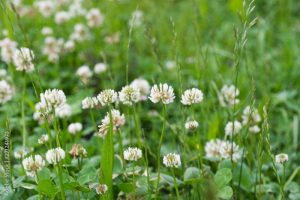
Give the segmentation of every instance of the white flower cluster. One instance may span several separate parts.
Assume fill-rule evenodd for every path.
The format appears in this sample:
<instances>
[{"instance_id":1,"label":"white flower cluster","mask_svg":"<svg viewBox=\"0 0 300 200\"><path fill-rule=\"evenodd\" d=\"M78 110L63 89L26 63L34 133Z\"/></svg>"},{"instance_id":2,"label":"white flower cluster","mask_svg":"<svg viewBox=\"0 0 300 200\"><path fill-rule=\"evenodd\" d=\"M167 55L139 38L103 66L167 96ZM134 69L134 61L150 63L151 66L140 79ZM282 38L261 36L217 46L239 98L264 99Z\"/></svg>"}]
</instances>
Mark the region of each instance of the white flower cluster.
<instances>
[{"instance_id":1,"label":"white flower cluster","mask_svg":"<svg viewBox=\"0 0 300 200\"><path fill-rule=\"evenodd\" d=\"M242 128L242 124L239 121L235 120L236 121L232 122L231 121L226 124L225 129L225 135L228 136L232 137L232 136L236 135L240 132Z\"/></svg>"},{"instance_id":2,"label":"white flower cluster","mask_svg":"<svg viewBox=\"0 0 300 200\"><path fill-rule=\"evenodd\" d=\"M41 135L42 136L38 139L38 143L41 144L45 144L49 139L48 135L46 134L45 134Z\"/></svg>"},{"instance_id":3,"label":"white flower cluster","mask_svg":"<svg viewBox=\"0 0 300 200\"><path fill-rule=\"evenodd\" d=\"M86 15L86 18L88 26L90 27L94 27L101 26L103 24L104 20L104 16L100 11L100 10L96 8L92 8L91 11L90 9Z\"/></svg>"},{"instance_id":4,"label":"white flower cluster","mask_svg":"<svg viewBox=\"0 0 300 200\"><path fill-rule=\"evenodd\" d=\"M36 155L34 156L30 156L24 159L23 159L22 163L27 175L27 176L34 177L38 171L39 171L45 166L45 162L41 156L40 155Z\"/></svg>"},{"instance_id":5,"label":"white flower cluster","mask_svg":"<svg viewBox=\"0 0 300 200\"><path fill-rule=\"evenodd\" d=\"M63 91L58 89L49 89L45 91L45 93L40 94L41 102L45 102L46 105L56 108L66 103L66 97Z\"/></svg>"},{"instance_id":6,"label":"white flower cluster","mask_svg":"<svg viewBox=\"0 0 300 200\"><path fill-rule=\"evenodd\" d=\"M197 121L193 120L189 120L191 121L187 121L185 124L185 129L188 130L193 130L197 129L199 125Z\"/></svg>"},{"instance_id":7,"label":"white flower cluster","mask_svg":"<svg viewBox=\"0 0 300 200\"><path fill-rule=\"evenodd\" d=\"M62 39L57 39L51 36L49 36L45 38L44 42L44 46L42 51L44 55L46 55L48 57L48 61L54 63L55 63L59 60L60 56L61 52L62 53L64 45L64 40Z\"/></svg>"},{"instance_id":8,"label":"white flower cluster","mask_svg":"<svg viewBox=\"0 0 300 200\"><path fill-rule=\"evenodd\" d=\"M140 94L140 90L138 88L128 85L126 87L125 85L119 93L119 99L123 104L127 105L131 105L138 102L141 99Z\"/></svg>"},{"instance_id":9,"label":"white flower cluster","mask_svg":"<svg viewBox=\"0 0 300 200\"><path fill-rule=\"evenodd\" d=\"M85 109L89 109L93 108L98 107L100 103L97 98L98 97L86 97L86 98L82 100L82 108Z\"/></svg>"},{"instance_id":10,"label":"white flower cluster","mask_svg":"<svg viewBox=\"0 0 300 200\"><path fill-rule=\"evenodd\" d=\"M66 97L63 91L62 90L54 89L49 89L45 91L46 92L40 94L40 100L42 100L35 105L35 110L36 110L33 116L34 120L38 120L41 124L47 116L47 120L51 120L51 116L50 118L49 115L53 110L54 107L54 109L56 117L62 118L70 116L72 112L72 108L71 107L66 101Z\"/></svg>"},{"instance_id":11,"label":"white flower cluster","mask_svg":"<svg viewBox=\"0 0 300 200\"><path fill-rule=\"evenodd\" d=\"M56 6L54 2L55 1L49 0L40 0L42 1L38 1L34 3L34 5L42 15L42 16L47 17L49 17L54 11L56 7Z\"/></svg>"},{"instance_id":12,"label":"white flower cluster","mask_svg":"<svg viewBox=\"0 0 300 200\"><path fill-rule=\"evenodd\" d=\"M60 12L56 12L55 15L55 20L54 20L56 24L60 25L65 23L71 19L71 15L66 11L58 11Z\"/></svg>"},{"instance_id":13,"label":"white flower cluster","mask_svg":"<svg viewBox=\"0 0 300 200\"><path fill-rule=\"evenodd\" d=\"M231 106L236 104L239 103L239 99L236 98L239 96L239 92L238 88L237 88L233 85L227 86L229 85L224 85L221 90L221 91L219 95L219 100L222 106Z\"/></svg>"},{"instance_id":14,"label":"white flower cluster","mask_svg":"<svg viewBox=\"0 0 300 200\"><path fill-rule=\"evenodd\" d=\"M55 109L56 116L60 118L69 117L72 113L72 109L70 105L66 103L63 104L56 108Z\"/></svg>"},{"instance_id":15,"label":"white flower cluster","mask_svg":"<svg viewBox=\"0 0 300 200\"><path fill-rule=\"evenodd\" d=\"M49 164L57 165L60 162L65 158L65 151L59 147L56 147L58 148L48 150L46 153L46 159Z\"/></svg>"},{"instance_id":16,"label":"white flower cluster","mask_svg":"<svg viewBox=\"0 0 300 200\"><path fill-rule=\"evenodd\" d=\"M166 155L163 158L163 163L166 167L177 168L181 166L181 162L180 155L175 153L170 153Z\"/></svg>"},{"instance_id":17,"label":"white flower cluster","mask_svg":"<svg viewBox=\"0 0 300 200\"><path fill-rule=\"evenodd\" d=\"M288 155L283 153L276 155L275 158L275 162L279 164L283 164L288 161Z\"/></svg>"},{"instance_id":18,"label":"white flower cluster","mask_svg":"<svg viewBox=\"0 0 300 200\"><path fill-rule=\"evenodd\" d=\"M68 129L69 133L73 134L73 135L81 131L82 129L82 124L78 122L74 123L69 124Z\"/></svg>"},{"instance_id":19,"label":"white flower cluster","mask_svg":"<svg viewBox=\"0 0 300 200\"><path fill-rule=\"evenodd\" d=\"M89 37L89 31L87 27L85 25L81 24L77 24L74 26L74 30L70 37L70 39L75 41L80 42L86 41Z\"/></svg>"},{"instance_id":20,"label":"white flower cluster","mask_svg":"<svg viewBox=\"0 0 300 200\"><path fill-rule=\"evenodd\" d=\"M121 114L119 110L113 109L112 108L111 113L112 122L113 130L114 134L119 128L125 124L125 118L124 114ZM102 119L102 124L97 127L99 127L99 131L95 134L100 137L105 137L107 134L109 130L110 124L110 114L108 111L107 114L103 120Z\"/></svg>"},{"instance_id":21,"label":"white flower cluster","mask_svg":"<svg viewBox=\"0 0 300 200\"><path fill-rule=\"evenodd\" d=\"M82 158L87 156L87 152L85 148L82 145L78 144L74 144L69 152L70 155L74 158L80 158L78 157Z\"/></svg>"},{"instance_id":22,"label":"white flower cluster","mask_svg":"<svg viewBox=\"0 0 300 200\"><path fill-rule=\"evenodd\" d=\"M79 76L81 81L85 84L87 84L90 80L91 76L92 78L93 73L90 69L89 66L85 65L84 65L80 67L79 67L76 72L76 75Z\"/></svg>"},{"instance_id":23,"label":"white flower cluster","mask_svg":"<svg viewBox=\"0 0 300 200\"><path fill-rule=\"evenodd\" d=\"M257 133L260 132L260 128L258 124L261 122L261 117L257 109L256 108L252 108L249 106L248 106L244 109L242 117L242 122L244 126L249 126L249 132L253 133Z\"/></svg>"},{"instance_id":24,"label":"white flower cluster","mask_svg":"<svg viewBox=\"0 0 300 200\"><path fill-rule=\"evenodd\" d=\"M49 36L53 34L53 29L49 27L43 27L41 33L45 36Z\"/></svg>"},{"instance_id":25,"label":"white flower cluster","mask_svg":"<svg viewBox=\"0 0 300 200\"><path fill-rule=\"evenodd\" d=\"M172 60L167 60L165 63L165 68L169 70L171 70L175 68L176 66L176 62Z\"/></svg>"},{"instance_id":26,"label":"white flower cluster","mask_svg":"<svg viewBox=\"0 0 300 200\"><path fill-rule=\"evenodd\" d=\"M189 89L185 91L181 98L181 103L184 105L190 105L202 102L203 98L203 94L202 91L196 88L191 88L193 89Z\"/></svg>"},{"instance_id":27,"label":"white flower cluster","mask_svg":"<svg viewBox=\"0 0 300 200\"><path fill-rule=\"evenodd\" d=\"M163 84L155 85L151 88L150 95L149 99L154 103L162 102L164 104L169 104L173 102L175 98L174 91L172 87L165 83Z\"/></svg>"},{"instance_id":28,"label":"white flower cluster","mask_svg":"<svg viewBox=\"0 0 300 200\"><path fill-rule=\"evenodd\" d=\"M140 101L144 101L147 100L147 96L149 95L150 91L150 86L147 80L140 78L136 78L138 79L133 80L130 85L133 87L138 89L140 93L139 98L140 96Z\"/></svg>"},{"instance_id":29,"label":"white flower cluster","mask_svg":"<svg viewBox=\"0 0 300 200\"><path fill-rule=\"evenodd\" d=\"M15 151L14 152L14 157L17 159L23 159L29 152L29 151L23 148L19 149Z\"/></svg>"},{"instance_id":30,"label":"white flower cluster","mask_svg":"<svg viewBox=\"0 0 300 200\"><path fill-rule=\"evenodd\" d=\"M95 188L96 193L100 195L105 194L107 192L108 188L106 184L98 184Z\"/></svg>"},{"instance_id":31,"label":"white flower cluster","mask_svg":"<svg viewBox=\"0 0 300 200\"><path fill-rule=\"evenodd\" d=\"M111 89L108 89L104 90L97 95L97 99L98 99L102 106L106 106L107 105L112 104L118 101L118 93Z\"/></svg>"},{"instance_id":32,"label":"white flower cluster","mask_svg":"<svg viewBox=\"0 0 300 200\"><path fill-rule=\"evenodd\" d=\"M138 148L134 147L130 147L124 151L124 159L127 160L132 161L136 161L142 158L142 151Z\"/></svg>"},{"instance_id":33,"label":"white flower cluster","mask_svg":"<svg viewBox=\"0 0 300 200\"><path fill-rule=\"evenodd\" d=\"M143 21L143 12L140 10L135 10L132 14L131 18L129 22L129 26L132 27L138 27L142 25Z\"/></svg>"},{"instance_id":34,"label":"white flower cluster","mask_svg":"<svg viewBox=\"0 0 300 200\"><path fill-rule=\"evenodd\" d=\"M11 100L15 93L14 87L9 84L6 80L1 80L0 83L0 104L6 103L7 101Z\"/></svg>"},{"instance_id":35,"label":"white flower cluster","mask_svg":"<svg viewBox=\"0 0 300 200\"><path fill-rule=\"evenodd\" d=\"M121 33L118 32L114 33L105 37L105 42L109 44L114 44L119 43L120 39L120 34Z\"/></svg>"},{"instance_id":36,"label":"white flower cluster","mask_svg":"<svg viewBox=\"0 0 300 200\"><path fill-rule=\"evenodd\" d=\"M107 67L108 66L104 63L97 63L96 65L95 63L94 70L95 74L100 74L106 71Z\"/></svg>"},{"instance_id":37,"label":"white flower cluster","mask_svg":"<svg viewBox=\"0 0 300 200\"><path fill-rule=\"evenodd\" d=\"M211 140L206 143L205 147L206 157L209 159L231 159L231 157L233 161L236 162L241 158L241 154L238 144L237 146L234 142L232 143L229 141L225 141L217 139L218 140Z\"/></svg>"},{"instance_id":38,"label":"white flower cluster","mask_svg":"<svg viewBox=\"0 0 300 200\"><path fill-rule=\"evenodd\" d=\"M13 57L16 50L17 44L16 42L8 38L4 38L4 39L0 41L1 53L1 59L8 64L9 64L13 61Z\"/></svg>"},{"instance_id":39,"label":"white flower cluster","mask_svg":"<svg viewBox=\"0 0 300 200\"><path fill-rule=\"evenodd\" d=\"M21 48L16 50L14 53L13 60L16 67L16 70L19 71L32 72L34 69L33 58L34 60L34 55L33 51L28 48L22 47Z\"/></svg>"}]
</instances>

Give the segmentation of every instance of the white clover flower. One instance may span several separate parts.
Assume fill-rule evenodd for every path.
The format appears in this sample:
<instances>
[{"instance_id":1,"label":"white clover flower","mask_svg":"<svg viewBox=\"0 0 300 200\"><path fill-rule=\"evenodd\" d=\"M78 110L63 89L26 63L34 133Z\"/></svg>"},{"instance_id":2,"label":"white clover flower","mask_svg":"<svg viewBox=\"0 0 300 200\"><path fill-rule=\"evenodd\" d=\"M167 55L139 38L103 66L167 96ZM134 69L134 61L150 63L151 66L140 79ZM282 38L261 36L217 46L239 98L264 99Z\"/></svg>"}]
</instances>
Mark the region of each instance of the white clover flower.
<instances>
[{"instance_id":1,"label":"white clover flower","mask_svg":"<svg viewBox=\"0 0 300 200\"><path fill-rule=\"evenodd\" d=\"M38 139L38 143L41 144L45 144L49 139L48 135L46 134L45 134L41 135L42 136Z\"/></svg>"},{"instance_id":2,"label":"white clover flower","mask_svg":"<svg viewBox=\"0 0 300 200\"><path fill-rule=\"evenodd\" d=\"M98 94L97 98L101 104L103 106L115 103L116 101L117 103L118 97L118 93L111 89L108 89L104 90Z\"/></svg>"},{"instance_id":3,"label":"white clover flower","mask_svg":"<svg viewBox=\"0 0 300 200\"><path fill-rule=\"evenodd\" d=\"M98 107L100 103L96 97L86 97L86 98L82 100L82 108L85 109L89 109L93 108Z\"/></svg>"},{"instance_id":4,"label":"white clover flower","mask_svg":"<svg viewBox=\"0 0 300 200\"><path fill-rule=\"evenodd\" d=\"M96 74L100 74L106 71L107 67L105 63L97 63L94 67L94 71Z\"/></svg>"},{"instance_id":5,"label":"white clover flower","mask_svg":"<svg viewBox=\"0 0 300 200\"><path fill-rule=\"evenodd\" d=\"M138 148L134 147L130 147L124 151L124 159L130 161L136 161L142 158L142 151Z\"/></svg>"},{"instance_id":6,"label":"white clover flower","mask_svg":"<svg viewBox=\"0 0 300 200\"><path fill-rule=\"evenodd\" d=\"M92 8L86 15L86 17L87 23L89 27L95 27L100 26L102 25L104 21L104 17L102 13L101 13L99 9L95 8Z\"/></svg>"},{"instance_id":7,"label":"white clover flower","mask_svg":"<svg viewBox=\"0 0 300 200\"><path fill-rule=\"evenodd\" d=\"M43 27L41 32L43 32L41 33L45 36L48 36L53 34L53 29L49 27Z\"/></svg>"},{"instance_id":8,"label":"white clover flower","mask_svg":"<svg viewBox=\"0 0 300 200\"><path fill-rule=\"evenodd\" d=\"M221 146L223 142L221 140L217 139L218 140L211 140L206 143L205 147L206 157L212 159L219 158L221 157L220 150Z\"/></svg>"},{"instance_id":9,"label":"white clover flower","mask_svg":"<svg viewBox=\"0 0 300 200\"><path fill-rule=\"evenodd\" d=\"M82 65L84 66L79 67L76 72L76 75L80 77L81 81L85 84L87 84L92 76L93 74L93 73L87 65Z\"/></svg>"},{"instance_id":10,"label":"white clover flower","mask_svg":"<svg viewBox=\"0 0 300 200\"><path fill-rule=\"evenodd\" d=\"M64 45L64 50L67 52L73 52L75 49L75 42L73 40L69 40L65 42Z\"/></svg>"},{"instance_id":11,"label":"white clover flower","mask_svg":"<svg viewBox=\"0 0 300 200\"><path fill-rule=\"evenodd\" d=\"M119 43L120 39L120 34L121 33L117 32L111 35L106 36L105 38L105 42L109 44L114 44Z\"/></svg>"},{"instance_id":12,"label":"white clover flower","mask_svg":"<svg viewBox=\"0 0 300 200\"><path fill-rule=\"evenodd\" d=\"M76 24L74 27L74 31L71 35L71 36L70 40L71 39L78 42L82 42L88 39L89 37L89 32L87 27L82 24Z\"/></svg>"},{"instance_id":13,"label":"white clover flower","mask_svg":"<svg viewBox=\"0 0 300 200\"><path fill-rule=\"evenodd\" d=\"M13 57L14 63L16 67L16 70L19 71L32 72L34 69L33 58L34 60L34 55L33 51L28 48L22 47L21 48L16 50Z\"/></svg>"},{"instance_id":14,"label":"white clover flower","mask_svg":"<svg viewBox=\"0 0 300 200\"><path fill-rule=\"evenodd\" d=\"M24 4L23 3L21 0L11 0L10 3L13 4L14 8L14 11L21 17L22 17L29 14L31 10L30 6L28 6Z\"/></svg>"},{"instance_id":15,"label":"white clover flower","mask_svg":"<svg viewBox=\"0 0 300 200\"><path fill-rule=\"evenodd\" d=\"M288 155L283 153L276 155L275 158L275 162L281 164L283 164L288 161Z\"/></svg>"},{"instance_id":16,"label":"white clover flower","mask_svg":"<svg viewBox=\"0 0 300 200\"><path fill-rule=\"evenodd\" d=\"M126 87L125 85L119 93L119 99L122 103L127 105L131 105L138 102L140 99L140 90L138 88L128 85Z\"/></svg>"},{"instance_id":17,"label":"white clover flower","mask_svg":"<svg viewBox=\"0 0 300 200\"><path fill-rule=\"evenodd\" d=\"M8 64L9 64L13 61L13 57L16 50L17 44L15 41L8 39L10 38L5 38L2 40L0 40L1 54L1 59Z\"/></svg>"},{"instance_id":18,"label":"white clover flower","mask_svg":"<svg viewBox=\"0 0 300 200\"><path fill-rule=\"evenodd\" d=\"M227 86L229 85L224 85L221 90L221 92L219 96L219 100L222 106L231 106L235 104L239 103L239 99L236 98L239 96L239 90L233 85Z\"/></svg>"},{"instance_id":19,"label":"white clover flower","mask_svg":"<svg viewBox=\"0 0 300 200\"><path fill-rule=\"evenodd\" d=\"M29 152L29 151L23 148L19 149L14 152L14 157L17 159L23 159Z\"/></svg>"},{"instance_id":20,"label":"white clover flower","mask_svg":"<svg viewBox=\"0 0 300 200\"><path fill-rule=\"evenodd\" d=\"M85 1L81 0L73 0L69 7L69 8L68 12L70 13L72 17L81 16L87 15L86 14L87 11L85 10L83 5L81 4Z\"/></svg>"},{"instance_id":21,"label":"white clover flower","mask_svg":"<svg viewBox=\"0 0 300 200\"><path fill-rule=\"evenodd\" d=\"M163 158L163 163L166 167L170 167L174 168L173 167L177 168L181 166L181 162L180 155L178 154L172 153L170 153L166 155Z\"/></svg>"},{"instance_id":22,"label":"white clover flower","mask_svg":"<svg viewBox=\"0 0 300 200\"><path fill-rule=\"evenodd\" d=\"M69 133L74 134L75 134L81 131L82 129L82 124L78 122L74 123L71 123L68 127L68 129Z\"/></svg>"},{"instance_id":23,"label":"white clover flower","mask_svg":"<svg viewBox=\"0 0 300 200\"><path fill-rule=\"evenodd\" d=\"M46 115L50 113L51 111L51 107L49 106L47 106L47 104L45 100L44 101L44 97L42 93L40 94L41 100L41 101L35 104L35 109L36 111L42 113L40 114L44 114Z\"/></svg>"},{"instance_id":24,"label":"white clover flower","mask_svg":"<svg viewBox=\"0 0 300 200\"><path fill-rule=\"evenodd\" d=\"M196 88L191 88L193 89L189 89L185 91L181 98L181 103L185 105L190 105L202 102L203 98L203 94L202 91Z\"/></svg>"},{"instance_id":25,"label":"white clover flower","mask_svg":"<svg viewBox=\"0 0 300 200\"><path fill-rule=\"evenodd\" d=\"M71 147L73 148L69 151L69 153L73 158L77 158L81 157L82 158L87 156L87 152L85 148L81 145L79 144L75 144Z\"/></svg>"},{"instance_id":26,"label":"white clover flower","mask_svg":"<svg viewBox=\"0 0 300 200\"><path fill-rule=\"evenodd\" d=\"M47 104L44 99L42 99L41 97L41 102L39 102L35 104L35 108L34 119L39 120L41 118L47 117L50 113L51 113L52 109L50 105L47 105ZM41 94L41 96L42 98L43 94Z\"/></svg>"},{"instance_id":27,"label":"white clover flower","mask_svg":"<svg viewBox=\"0 0 300 200\"><path fill-rule=\"evenodd\" d=\"M129 22L129 26L132 27L137 27L142 25L143 21L143 12L139 10L135 10L132 14L131 18Z\"/></svg>"},{"instance_id":28,"label":"white clover flower","mask_svg":"<svg viewBox=\"0 0 300 200\"><path fill-rule=\"evenodd\" d=\"M233 122L228 122L225 127L225 135L230 136L230 137L237 134L241 131L242 127L242 125L239 121L235 121Z\"/></svg>"},{"instance_id":29,"label":"white clover flower","mask_svg":"<svg viewBox=\"0 0 300 200\"><path fill-rule=\"evenodd\" d=\"M59 25L60 25L70 20L71 17L69 13L65 11L59 11L61 12L57 12L55 15L55 23Z\"/></svg>"},{"instance_id":30,"label":"white clover flower","mask_svg":"<svg viewBox=\"0 0 300 200\"><path fill-rule=\"evenodd\" d=\"M113 109L112 108L111 113L113 130L114 134L119 128L125 124L125 118L124 114L121 114L120 111ZM105 137L109 131L110 123L110 115L108 111L107 114L103 120L102 121L101 125L97 126L99 127L99 131L95 134L100 137Z\"/></svg>"},{"instance_id":31,"label":"white clover flower","mask_svg":"<svg viewBox=\"0 0 300 200\"><path fill-rule=\"evenodd\" d=\"M3 80L1 80L0 83L0 104L6 103L7 101L11 100L15 93L14 87L11 86L7 81Z\"/></svg>"},{"instance_id":32,"label":"white clover flower","mask_svg":"<svg viewBox=\"0 0 300 200\"><path fill-rule=\"evenodd\" d=\"M65 104L66 102L66 97L63 91L58 89L47 89L45 92L40 94L41 102L48 106L56 108Z\"/></svg>"},{"instance_id":33,"label":"white clover flower","mask_svg":"<svg viewBox=\"0 0 300 200\"><path fill-rule=\"evenodd\" d=\"M65 157L65 151L59 147L53 149L51 149L47 151L46 155L46 159L49 164L51 164L55 165L62 161Z\"/></svg>"},{"instance_id":34,"label":"white clover flower","mask_svg":"<svg viewBox=\"0 0 300 200\"><path fill-rule=\"evenodd\" d=\"M169 70L174 69L176 66L176 62L172 60L167 60L165 63L165 68Z\"/></svg>"},{"instance_id":35,"label":"white clover flower","mask_svg":"<svg viewBox=\"0 0 300 200\"><path fill-rule=\"evenodd\" d=\"M260 126L255 125L254 126L250 126L249 128L249 132L254 133L255 134L260 132L262 130L258 127Z\"/></svg>"},{"instance_id":36,"label":"white clover flower","mask_svg":"<svg viewBox=\"0 0 300 200\"><path fill-rule=\"evenodd\" d=\"M49 36L45 38L43 50L42 49L44 56L45 54L48 58L48 61L54 63L56 63L59 59L61 53L63 49L63 45L64 43L63 39L57 39L51 36Z\"/></svg>"},{"instance_id":37,"label":"white clover flower","mask_svg":"<svg viewBox=\"0 0 300 200\"><path fill-rule=\"evenodd\" d=\"M261 117L257 109L256 108L252 108L252 110L250 106L248 106L244 109L242 117L243 121L242 120L243 125L252 124L256 124L260 122L261 121Z\"/></svg>"},{"instance_id":38,"label":"white clover flower","mask_svg":"<svg viewBox=\"0 0 300 200\"><path fill-rule=\"evenodd\" d=\"M61 105L60 106L55 108L55 113L57 117L61 118L70 117L72 113L72 108L69 104L65 103Z\"/></svg>"},{"instance_id":39,"label":"white clover flower","mask_svg":"<svg viewBox=\"0 0 300 200\"><path fill-rule=\"evenodd\" d=\"M106 184L98 184L95 188L96 193L100 195L105 194L107 192L108 188Z\"/></svg>"},{"instance_id":40,"label":"white clover flower","mask_svg":"<svg viewBox=\"0 0 300 200\"><path fill-rule=\"evenodd\" d=\"M241 158L241 154L240 151L239 146L234 143L235 142L227 141L223 141L220 148L220 154L222 158L227 159L231 159L231 157L233 161L236 162Z\"/></svg>"},{"instance_id":41,"label":"white clover flower","mask_svg":"<svg viewBox=\"0 0 300 200\"><path fill-rule=\"evenodd\" d=\"M7 71L4 69L0 69L0 77L4 78L7 77Z\"/></svg>"},{"instance_id":42,"label":"white clover flower","mask_svg":"<svg viewBox=\"0 0 300 200\"><path fill-rule=\"evenodd\" d=\"M54 1L50 0L44 0L42 1L38 1L34 3L34 4L37 8L40 13L45 17L49 17L54 11L55 9L55 5Z\"/></svg>"},{"instance_id":43,"label":"white clover flower","mask_svg":"<svg viewBox=\"0 0 300 200\"><path fill-rule=\"evenodd\" d=\"M26 172L27 175L33 177L35 176L37 172L41 170L45 165L45 161L43 159L40 155L35 155L34 157L32 156L26 157L28 158L23 159L22 163Z\"/></svg>"},{"instance_id":44,"label":"white clover flower","mask_svg":"<svg viewBox=\"0 0 300 200\"><path fill-rule=\"evenodd\" d=\"M173 102L175 98L174 92L173 88L165 83L164 84L154 85L151 89L150 95L149 99L154 103L157 103L161 101L164 104L169 104Z\"/></svg>"},{"instance_id":45,"label":"white clover flower","mask_svg":"<svg viewBox=\"0 0 300 200\"><path fill-rule=\"evenodd\" d=\"M193 130L197 129L199 125L197 121L193 120L189 121L188 120L185 124L185 129L189 130Z\"/></svg>"},{"instance_id":46,"label":"white clover flower","mask_svg":"<svg viewBox=\"0 0 300 200\"><path fill-rule=\"evenodd\" d=\"M140 93L140 101L144 101L147 100L147 96L149 95L150 91L150 86L147 80L139 78L138 78L134 80L133 80L131 84L130 84L131 86L136 88L139 89Z\"/></svg>"}]
</instances>

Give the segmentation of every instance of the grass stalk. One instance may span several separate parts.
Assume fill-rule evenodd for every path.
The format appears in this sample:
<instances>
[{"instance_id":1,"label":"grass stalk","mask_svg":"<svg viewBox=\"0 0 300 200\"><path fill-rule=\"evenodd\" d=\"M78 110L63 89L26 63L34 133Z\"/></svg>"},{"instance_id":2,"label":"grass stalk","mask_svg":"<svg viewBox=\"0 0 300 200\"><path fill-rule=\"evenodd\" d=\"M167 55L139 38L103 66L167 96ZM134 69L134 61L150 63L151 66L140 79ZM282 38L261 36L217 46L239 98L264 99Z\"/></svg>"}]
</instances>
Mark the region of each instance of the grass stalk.
<instances>
[{"instance_id":1,"label":"grass stalk","mask_svg":"<svg viewBox=\"0 0 300 200\"><path fill-rule=\"evenodd\" d=\"M157 200L158 198L159 189L160 173L160 162L161 162L160 158L160 154L162 143L164 137L166 122L166 107L167 106L163 105L163 109L162 113L163 117L163 124L161 132L161 135L158 148L157 153L157 168L158 172L157 173L157 178L156 189L155 196Z\"/></svg>"}]
</instances>

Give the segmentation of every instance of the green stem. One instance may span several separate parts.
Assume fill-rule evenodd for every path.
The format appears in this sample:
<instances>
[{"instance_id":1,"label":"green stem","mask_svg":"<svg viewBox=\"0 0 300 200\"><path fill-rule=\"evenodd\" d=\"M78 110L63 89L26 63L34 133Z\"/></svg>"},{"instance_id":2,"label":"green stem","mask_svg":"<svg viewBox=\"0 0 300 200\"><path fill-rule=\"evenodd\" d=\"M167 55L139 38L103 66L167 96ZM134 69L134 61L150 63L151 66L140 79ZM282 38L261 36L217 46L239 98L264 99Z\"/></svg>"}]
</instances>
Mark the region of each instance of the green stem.
<instances>
[{"instance_id":1,"label":"green stem","mask_svg":"<svg viewBox=\"0 0 300 200\"><path fill-rule=\"evenodd\" d=\"M121 133L119 130L117 136L118 134L118 138L119 146L120 155L123 165L123 169L125 169L125 162L124 157L123 146Z\"/></svg>"},{"instance_id":2,"label":"green stem","mask_svg":"<svg viewBox=\"0 0 300 200\"><path fill-rule=\"evenodd\" d=\"M37 171L35 171L36 178L37 186L39 182L39 179ZM40 193L38 189L38 198L41 199L42 199L42 195Z\"/></svg>"},{"instance_id":3,"label":"green stem","mask_svg":"<svg viewBox=\"0 0 300 200\"><path fill-rule=\"evenodd\" d=\"M107 135L105 136L104 141L103 148L102 146L101 161L100 180L101 182L106 184L108 188L108 195L107 193L108 199L113 199L112 183L113 165L114 157L113 138L113 123L112 119L111 106L109 106L109 114L110 122L109 131ZM101 178L102 176L102 180Z\"/></svg>"},{"instance_id":4,"label":"green stem","mask_svg":"<svg viewBox=\"0 0 300 200\"><path fill-rule=\"evenodd\" d=\"M43 119L45 119L45 123L46 125L45 124L47 132L48 135L50 148L52 149L52 136L49 124L47 116Z\"/></svg>"},{"instance_id":5,"label":"green stem","mask_svg":"<svg viewBox=\"0 0 300 200\"><path fill-rule=\"evenodd\" d=\"M61 199L64 200L65 200L65 195L63 183L62 170L61 165L62 164L58 163L58 172L60 185L61 191Z\"/></svg>"},{"instance_id":6,"label":"green stem","mask_svg":"<svg viewBox=\"0 0 300 200\"><path fill-rule=\"evenodd\" d=\"M283 193L282 199L285 199L284 192L285 179L286 173L286 167L284 163L283 166L283 173L280 188L281 186L282 195Z\"/></svg>"},{"instance_id":7,"label":"green stem","mask_svg":"<svg viewBox=\"0 0 300 200\"><path fill-rule=\"evenodd\" d=\"M21 113L22 121L22 125L23 131L22 129L23 143L23 148L27 147L26 146L27 133L26 126L25 115L24 104L26 93L26 75L24 72L23 76L24 80L23 85L23 91L21 103Z\"/></svg>"},{"instance_id":8,"label":"green stem","mask_svg":"<svg viewBox=\"0 0 300 200\"><path fill-rule=\"evenodd\" d=\"M95 128L96 133L98 128L95 120L94 114L92 110L93 109L89 109L90 116L92 120L93 125Z\"/></svg>"},{"instance_id":9,"label":"green stem","mask_svg":"<svg viewBox=\"0 0 300 200\"><path fill-rule=\"evenodd\" d=\"M140 148L141 148L141 144L140 133L139 123L137 117L135 106L134 105L132 106L133 108L134 122L135 126L135 130L138 146Z\"/></svg>"},{"instance_id":10,"label":"green stem","mask_svg":"<svg viewBox=\"0 0 300 200\"><path fill-rule=\"evenodd\" d=\"M164 136L165 129L166 123L166 107L167 106L163 105L163 124L162 128L161 135L158 148L157 153L157 163L158 171L157 176L156 191L155 196L157 200L158 198L159 185L160 177L160 155L161 147Z\"/></svg>"},{"instance_id":11,"label":"green stem","mask_svg":"<svg viewBox=\"0 0 300 200\"><path fill-rule=\"evenodd\" d=\"M56 114L55 109L52 105L53 115L53 126L55 131L55 135L57 147L61 147L60 141L59 138L59 134L58 123L56 119Z\"/></svg>"},{"instance_id":12,"label":"green stem","mask_svg":"<svg viewBox=\"0 0 300 200\"><path fill-rule=\"evenodd\" d=\"M176 179L175 175L174 168L171 169L174 182L175 189L176 193L177 200L180 200L180 196L179 193Z\"/></svg>"},{"instance_id":13,"label":"green stem","mask_svg":"<svg viewBox=\"0 0 300 200\"><path fill-rule=\"evenodd\" d=\"M136 196L136 187L135 172L135 163L134 161L132 166L133 174L133 199L135 200Z\"/></svg>"}]
</instances>

